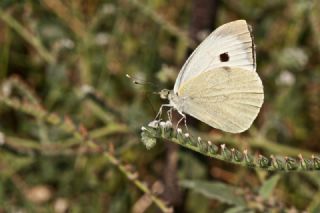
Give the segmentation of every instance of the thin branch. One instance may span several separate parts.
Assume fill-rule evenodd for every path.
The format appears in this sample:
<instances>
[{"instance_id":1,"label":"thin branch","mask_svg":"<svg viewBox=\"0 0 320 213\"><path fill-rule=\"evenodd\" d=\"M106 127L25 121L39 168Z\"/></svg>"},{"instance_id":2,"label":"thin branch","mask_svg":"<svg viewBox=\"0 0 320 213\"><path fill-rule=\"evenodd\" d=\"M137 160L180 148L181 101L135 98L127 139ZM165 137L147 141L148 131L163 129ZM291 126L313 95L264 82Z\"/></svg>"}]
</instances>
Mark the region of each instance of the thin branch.
<instances>
[{"instance_id":1,"label":"thin branch","mask_svg":"<svg viewBox=\"0 0 320 213\"><path fill-rule=\"evenodd\" d=\"M137 174L129 171L128 170L124 165L119 164L119 162L114 156L107 152L105 152L105 155L112 164L118 167L119 170L130 180L142 191L147 194L156 205L164 212L173 212L173 209L167 206L164 201L153 195L150 189L143 183L137 179Z\"/></svg>"},{"instance_id":2,"label":"thin branch","mask_svg":"<svg viewBox=\"0 0 320 213\"><path fill-rule=\"evenodd\" d=\"M0 19L1 19L10 27L14 30L32 46L35 48L35 49L39 54L47 63L51 64L55 63L55 57L52 55L50 53L43 45L39 39L31 33L17 21L8 13L0 9Z\"/></svg>"},{"instance_id":3,"label":"thin branch","mask_svg":"<svg viewBox=\"0 0 320 213\"><path fill-rule=\"evenodd\" d=\"M90 31L88 26L78 17L75 14L66 2L67 1L55 0L44 0L43 2L46 7L54 13L57 17L61 19L66 26L70 28L78 40L80 41L77 49L78 50L79 64L80 75L81 79L81 83L92 84L92 74L90 58L90 48L92 45L92 40Z\"/></svg>"},{"instance_id":4,"label":"thin branch","mask_svg":"<svg viewBox=\"0 0 320 213\"><path fill-rule=\"evenodd\" d=\"M234 148L229 148L224 144L217 145L210 141L203 141L199 136L196 140L188 133L183 133L181 129L174 130L170 121L164 122L159 122L155 121L150 123L148 127L142 127L142 131L141 135L143 143L149 148L155 145L156 139L161 139L168 140L209 157L250 168L260 169L270 171L284 171L288 172L293 171L307 171L320 170L320 156L312 155L308 158L304 158L300 153L296 158L284 156L285 157L271 155L267 157L260 154L253 156L246 149L242 151Z\"/></svg>"},{"instance_id":5,"label":"thin branch","mask_svg":"<svg viewBox=\"0 0 320 213\"><path fill-rule=\"evenodd\" d=\"M128 0L129 4L130 3L141 11L144 15L149 17L152 20L159 25L165 30L171 34L177 37L186 42L189 47L194 48L196 47L196 43L191 39L190 39L188 35L180 29L174 25L170 23L161 16L137 0Z\"/></svg>"},{"instance_id":6,"label":"thin branch","mask_svg":"<svg viewBox=\"0 0 320 213\"><path fill-rule=\"evenodd\" d=\"M66 133L70 133L74 136L75 140L81 141L82 147L79 148L85 148L82 152L104 153L104 156L115 166L136 186L142 191L148 195L151 199L158 207L161 211L166 212L173 212L172 208L168 207L164 201L154 195L148 187L136 178L135 179L136 174L127 170L125 166L120 163L110 152L106 151L95 142L88 134L86 129L81 125L77 128L73 121L70 118L66 117L63 119L57 115L53 113L49 113L42 108L37 105L33 105L29 103L22 103L16 99L11 99L0 94L0 101L10 107L23 112L32 116L38 119L41 119L46 122L59 128ZM42 154L46 154L46 152L42 149L49 150L48 147L42 146L37 146L38 151ZM17 149L17 147L11 145L14 144L11 142L10 148ZM69 153L74 154L74 151L69 151ZM28 152L28 150L24 150L27 154L31 152ZM57 153L61 153L61 149L60 151ZM34 144L31 145L34 146Z\"/></svg>"},{"instance_id":7,"label":"thin branch","mask_svg":"<svg viewBox=\"0 0 320 213\"><path fill-rule=\"evenodd\" d=\"M44 5L56 15L65 23L67 27L69 27L76 36L80 38L86 37L87 32L86 29L87 29L83 22L78 18L80 17L76 17L71 9L70 9L65 1L57 0L43 0Z\"/></svg>"}]
</instances>

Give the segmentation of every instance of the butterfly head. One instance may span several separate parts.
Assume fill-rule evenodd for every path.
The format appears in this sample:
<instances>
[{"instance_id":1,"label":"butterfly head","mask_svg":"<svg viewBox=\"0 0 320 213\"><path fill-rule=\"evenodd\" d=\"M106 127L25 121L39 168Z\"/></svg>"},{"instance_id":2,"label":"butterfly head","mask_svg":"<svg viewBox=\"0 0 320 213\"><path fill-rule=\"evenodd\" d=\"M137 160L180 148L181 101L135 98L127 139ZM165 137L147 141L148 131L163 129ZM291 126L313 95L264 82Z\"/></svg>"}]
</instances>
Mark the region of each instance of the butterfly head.
<instances>
[{"instance_id":1,"label":"butterfly head","mask_svg":"<svg viewBox=\"0 0 320 213\"><path fill-rule=\"evenodd\" d=\"M163 89L157 94L159 94L161 99L168 99L169 97L169 93L170 95L171 91L167 89Z\"/></svg>"}]
</instances>

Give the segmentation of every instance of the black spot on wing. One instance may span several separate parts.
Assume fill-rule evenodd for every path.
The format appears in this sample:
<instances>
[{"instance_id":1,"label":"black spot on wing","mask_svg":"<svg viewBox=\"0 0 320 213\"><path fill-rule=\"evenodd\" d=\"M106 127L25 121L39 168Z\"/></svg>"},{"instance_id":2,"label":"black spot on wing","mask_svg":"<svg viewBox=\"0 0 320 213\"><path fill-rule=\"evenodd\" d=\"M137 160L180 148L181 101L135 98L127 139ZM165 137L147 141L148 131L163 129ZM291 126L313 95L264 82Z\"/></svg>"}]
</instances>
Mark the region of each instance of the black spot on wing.
<instances>
[{"instance_id":1,"label":"black spot on wing","mask_svg":"<svg viewBox=\"0 0 320 213\"><path fill-rule=\"evenodd\" d=\"M221 62L225 62L229 61L229 55L226 51L225 53L220 54L220 60Z\"/></svg>"}]
</instances>

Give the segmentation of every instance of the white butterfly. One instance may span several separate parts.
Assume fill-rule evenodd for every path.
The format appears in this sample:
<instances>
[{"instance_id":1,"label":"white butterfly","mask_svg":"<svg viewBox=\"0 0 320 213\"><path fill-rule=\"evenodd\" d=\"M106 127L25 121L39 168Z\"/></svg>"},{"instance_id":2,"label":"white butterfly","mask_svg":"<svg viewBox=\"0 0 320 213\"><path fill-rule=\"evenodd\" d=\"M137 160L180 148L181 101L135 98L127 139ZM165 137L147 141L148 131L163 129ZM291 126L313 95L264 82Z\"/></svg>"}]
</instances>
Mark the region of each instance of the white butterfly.
<instances>
[{"instance_id":1,"label":"white butterfly","mask_svg":"<svg viewBox=\"0 0 320 213\"><path fill-rule=\"evenodd\" d=\"M263 85L256 71L255 47L251 35L249 26L245 20L238 20L223 25L218 28L209 35L193 52L183 66L176 80L173 90L163 90L159 93L161 98L169 99L169 104L163 104L160 109L158 115L161 114L162 107L167 106L176 109L183 116L182 120L186 118L184 112L213 127L227 132L236 133L242 132L246 130L251 126L261 107L264 99Z\"/></svg>"}]
</instances>

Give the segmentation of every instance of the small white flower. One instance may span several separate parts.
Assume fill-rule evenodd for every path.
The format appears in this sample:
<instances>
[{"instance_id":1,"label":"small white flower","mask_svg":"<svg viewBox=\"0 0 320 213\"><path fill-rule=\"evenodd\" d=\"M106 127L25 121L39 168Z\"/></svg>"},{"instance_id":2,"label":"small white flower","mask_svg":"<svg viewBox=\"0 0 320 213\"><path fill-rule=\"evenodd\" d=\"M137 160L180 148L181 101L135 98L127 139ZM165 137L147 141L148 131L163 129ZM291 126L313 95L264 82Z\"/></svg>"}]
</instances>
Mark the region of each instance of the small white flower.
<instances>
[{"instance_id":1,"label":"small white flower","mask_svg":"<svg viewBox=\"0 0 320 213\"><path fill-rule=\"evenodd\" d=\"M161 127L165 127L166 123L163 121L161 121L160 124Z\"/></svg>"},{"instance_id":2,"label":"small white flower","mask_svg":"<svg viewBox=\"0 0 320 213\"><path fill-rule=\"evenodd\" d=\"M112 14L115 12L116 8L114 4L110 4L111 3L107 4L104 4L102 8L102 13L107 15Z\"/></svg>"},{"instance_id":3,"label":"small white flower","mask_svg":"<svg viewBox=\"0 0 320 213\"><path fill-rule=\"evenodd\" d=\"M146 131L147 130L143 125L141 128L142 131Z\"/></svg>"},{"instance_id":4,"label":"small white flower","mask_svg":"<svg viewBox=\"0 0 320 213\"><path fill-rule=\"evenodd\" d=\"M95 43L100 46L102 46L108 44L108 43L110 39L109 40L109 35L107 33L99 32L101 33L97 33L97 35L95 37Z\"/></svg>"},{"instance_id":5,"label":"small white flower","mask_svg":"<svg viewBox=\"0 0 320 213\"><path fill-rule=\"evenodd\" d=\"M3 145L5 142L5 136L1 131L0 133L0 145Z\"/></svg>"},{"instance_id":6,"label":"small white flower","mask_svg":"<svg viewBox=\"0 0 320 213\"><path fill-rule=\"evenodd\" d=\"M2 92L3 96L7 97L10 96L12 89L11 84L6 82L2 84Z\"/></svg>"},{"instance_id":7,"label":"small white flower","mask_svg":"<svg viewBox=\"0 0 320 213\"><path fill-rule=\"evenodd\" d=\"M75 45L73 41L71 39L67 38L64 38L59 41L59 42L61 46L67 49L73 49Z\"/></svg>"},{"instance_id":8,"label":"small white flower","mask_svg":"<svg viewBox=\"0 0 320 213\"><path fill-rule=\"evenodd\" d=\"M168 121L167 119L165 127L166 126L168 128L172 127L172 123L169 119Z\"/></svg>"},{"instance_id":9,"label":"small white flower","mask_svg":"<svg viewBox=\"0 0 320 213\"><path fill-rule=\"evenodd\" d=\"M286 70L282 72L281 72L277 80L277 82L279 85L290 86L294 84L296 79L295 77L290 71Z\"/></svg>"},{"instance_id":10,"label":"small white flower","mask_svg":"<svg viewBox=\"0 0 320 213\"><path fill-rule=\"evenodd\" d=\"M159 120L155 120L151 121L148 125L150 127L155 128L159 127Z\"/></svg>"}]
</instances>

